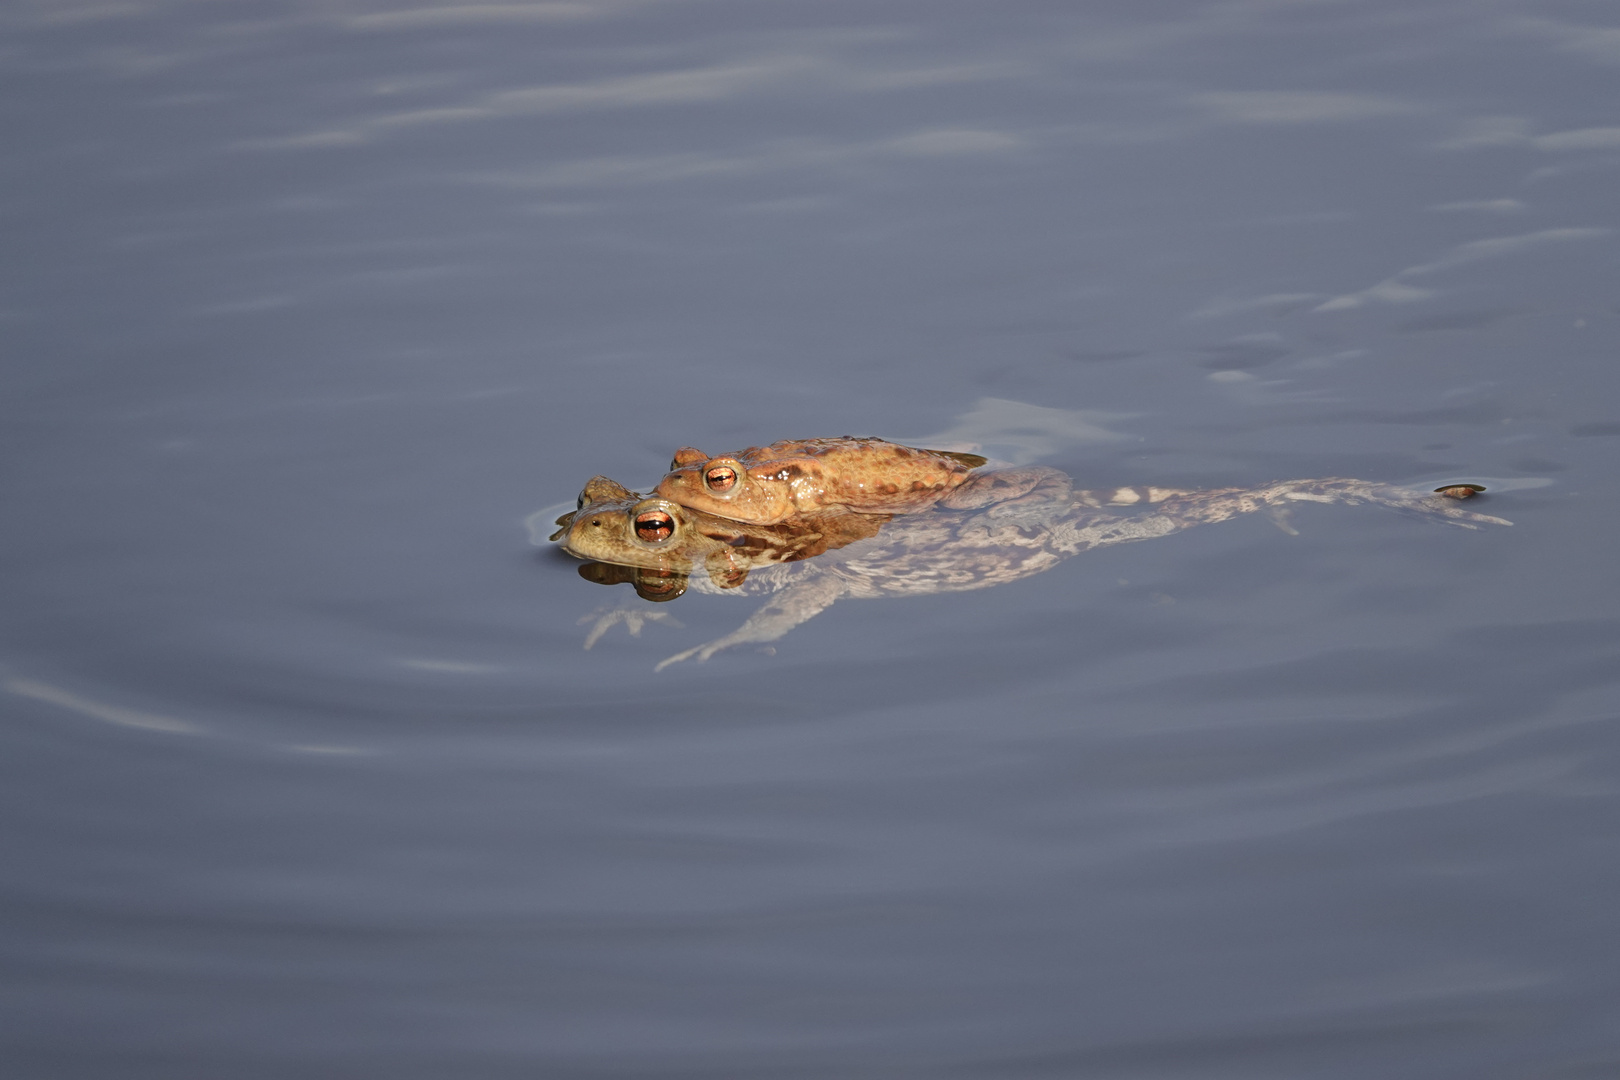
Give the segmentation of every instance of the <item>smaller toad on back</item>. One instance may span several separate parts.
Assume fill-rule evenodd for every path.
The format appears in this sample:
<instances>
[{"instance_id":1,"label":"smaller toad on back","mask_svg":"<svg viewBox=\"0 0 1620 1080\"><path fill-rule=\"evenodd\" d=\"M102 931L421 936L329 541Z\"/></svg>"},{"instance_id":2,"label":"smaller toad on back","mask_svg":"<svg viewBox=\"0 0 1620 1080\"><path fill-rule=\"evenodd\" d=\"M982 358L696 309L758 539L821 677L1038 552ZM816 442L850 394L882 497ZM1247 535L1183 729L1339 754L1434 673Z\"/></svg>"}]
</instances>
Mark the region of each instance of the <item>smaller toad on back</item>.
<instances>
[{"instance_id":1,"label":"smaller toad on back","mask_svg":"<svg viewBox=\"0 0 1620 1080\"><path fill-rule=\"evenodd\" d=\"M988 460L974 454L911 448L877 438L846 437L783 441L712 458L692 446L677 450L669 473L657 484L657 495L687 507L734 520L763 525L779 523L794 516L841 508L861 513L884 514L909 513L925 509L969 478L970 472Z\"/></svg>"}]
</instances>

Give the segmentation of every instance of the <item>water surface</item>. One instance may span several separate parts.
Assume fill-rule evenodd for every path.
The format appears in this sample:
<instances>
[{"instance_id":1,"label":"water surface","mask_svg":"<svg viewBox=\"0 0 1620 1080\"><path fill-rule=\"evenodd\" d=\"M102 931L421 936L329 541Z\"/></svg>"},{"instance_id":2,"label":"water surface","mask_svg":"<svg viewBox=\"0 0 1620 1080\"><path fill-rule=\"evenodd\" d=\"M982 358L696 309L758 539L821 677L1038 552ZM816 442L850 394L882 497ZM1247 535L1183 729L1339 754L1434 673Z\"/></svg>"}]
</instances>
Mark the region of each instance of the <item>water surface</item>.
<instances>
[{"instance_id":1,"label":"water surface","mask_svg":"<svg viewBox=\"0 0 1620 1080\"><path fill-rule=\"evenodd\" d=\"M1620 31L1606 5L1576 3L856 4L574 0L516 5L19 3L0 16L1 332L1 783L0 1060L17 1076L1483 1077L1620 1076L1616 828L1620 826L1617 281ZM736 628L757 601L697 594L651 609L674 617L582 647L595 613L633 598L578 578L574 559L528 543L524 520L599 474L645 486L683 443L716 453L782 438L845 434L963 441L1102 485L1232 486L1325 475L1414 484L1478 478L1511 528L1465 532L1353 506L1302 507L1290 536L1259 516L1078 556L1048 573L980 592L839 604L775 644L653 671L658 660Z\"/></svg>"}]
</instances>

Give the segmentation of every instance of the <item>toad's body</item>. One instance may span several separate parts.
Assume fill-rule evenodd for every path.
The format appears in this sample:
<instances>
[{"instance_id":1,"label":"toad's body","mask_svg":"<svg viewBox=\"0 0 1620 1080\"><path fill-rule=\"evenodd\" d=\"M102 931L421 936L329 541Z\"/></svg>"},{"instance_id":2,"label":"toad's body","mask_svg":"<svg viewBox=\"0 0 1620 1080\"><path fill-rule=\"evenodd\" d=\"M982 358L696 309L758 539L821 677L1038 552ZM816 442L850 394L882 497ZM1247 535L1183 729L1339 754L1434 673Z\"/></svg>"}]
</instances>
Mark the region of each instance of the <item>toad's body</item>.
<instances>
[{"instance_id":1,"label":"toad's body","mask_svg":"<svg viewBox=\"0 0 1620 1080\"><path fill-rule=\"evenodd\" d=\"M1477 523L1508 524L1500 519L1463 510L1456 500L1351 478L1287 481L1260 488L1199 491L1129 488L1105 492L1072 491L1066 475L1051 469L1036 467L978 474L930 511L889 519L859 514L832 514L776 526L751 527L636 495L601 477L583 494L581 509L560 519L556 538L571 555L663 575L691 573L697 590L771 596L737 631L667 660L704 659L729 646L773 641L843 597L869 598L970 590L1007 583L1046 570L1082 550L1159 536L1257 511L1281 513L1301 503L1371 503L1472 527ZM636 532L637 515L649 515L657 527ZM663 537L661 513L678 520ZM633 575L596 579L639 581ZM624 610L603 619L623 618Z\"/></svg>"},{"instance_id":2,"label":"toad's body","mask_svg":"<svg viewBox=\"0 0 1620 1080\"><path fill-rule=\"evenodd\" d=\"M783 441L712 458L696 448L684 447L676 452L669 473L658 483L658 496L698 511L760 525L777 524L794 516L837 509L876 514L909 513L924 509L970 478L971 471L987 462L979 455L912 448L877 438L846 437Z\"/></svg>"}]
</instances>

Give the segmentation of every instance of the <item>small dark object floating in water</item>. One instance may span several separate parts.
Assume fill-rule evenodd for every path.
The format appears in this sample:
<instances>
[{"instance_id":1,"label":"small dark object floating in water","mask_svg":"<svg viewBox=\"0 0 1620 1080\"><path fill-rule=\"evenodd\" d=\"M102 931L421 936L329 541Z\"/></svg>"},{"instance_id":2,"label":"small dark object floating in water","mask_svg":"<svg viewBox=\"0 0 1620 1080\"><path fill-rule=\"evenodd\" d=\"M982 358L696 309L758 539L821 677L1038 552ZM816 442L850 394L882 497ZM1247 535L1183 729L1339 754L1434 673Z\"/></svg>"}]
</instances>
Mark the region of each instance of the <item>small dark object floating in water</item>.
<instances>
[{"instance_id":1,"label":"small dark object floating in water","mask_svg":"<svg viewBox=\"0 0 1620 1080\"><path fill-rule=\"evenodd\" d=\"M1470 483L1463 483L1443 486L1435 489L1435 492L1452 498L1463 499L1469 498L1483 492L1487 489L1482 485Z\"/></svg>"}]
</instances>

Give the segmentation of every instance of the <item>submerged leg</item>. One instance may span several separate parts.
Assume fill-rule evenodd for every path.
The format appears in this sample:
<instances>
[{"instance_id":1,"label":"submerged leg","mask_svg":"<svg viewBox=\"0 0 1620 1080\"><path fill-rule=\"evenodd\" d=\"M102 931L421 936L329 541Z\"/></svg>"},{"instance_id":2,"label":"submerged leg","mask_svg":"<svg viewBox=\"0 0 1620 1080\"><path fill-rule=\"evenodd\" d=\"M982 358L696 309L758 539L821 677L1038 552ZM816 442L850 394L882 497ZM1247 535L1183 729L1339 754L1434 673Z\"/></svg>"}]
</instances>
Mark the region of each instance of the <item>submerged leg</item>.
<instances>
[{"instance_id":1,"label":"submerged leg","mask_svg":"<svg viewBox=\"0 0 1620 1080\"><path fill-rule=\"evenodd\" d=\"M745 644L761 644L777 640L802 623L820 613L849 591L849 584L834 573L805 573L799 579L776 594L752 615L736 630L722 637L671 656L656 665L655 671L692 658L702 662L722 650Z\"/></svg>"},{"instance_id":2,"label":"submerged leg","mask_svg":"<svg viewBox=\"0 0 1620 1080\"><path fill-rule=\"evenodd\" d=\"M1504 519L1464 509L1456 498L1404 488L1396 485L1341 478L1284 481L1252 489L1223 489L1172 496L1159 504L1159 512L1192 524L1220 522L1238 515L1267 509L1286 508L1308 502L1377 505L1425 518L1472 529L1482 524L1511 525Z\"/></svg>"},{"instance_id":3,"label":"submerged leg","mask_svg":"<svg viewBox=\"0 0 1620 1080\"><path fill-rule=\"evenodd\" d=\"M1165 494L1153 503L1150 512L1121 517L1080 511L1054 530L1054 547L1067 555L1098 547L1167 535L1193 526L1223 522L1243 514L1266 512L1287 532L1295 532L1286 519L1289 509L1304 503L1372 504L1443 523L1474 529L1483 524L1511 525L1504 519L1463 509L1456 498L1363 480L1331 478L1286 481L1258 488L1233 488ZM1081 497L1089 493L1079 492L1076 501L1085 506Z\"/></svg>"}]
</instances>

